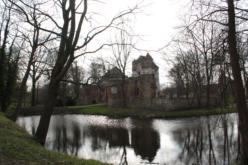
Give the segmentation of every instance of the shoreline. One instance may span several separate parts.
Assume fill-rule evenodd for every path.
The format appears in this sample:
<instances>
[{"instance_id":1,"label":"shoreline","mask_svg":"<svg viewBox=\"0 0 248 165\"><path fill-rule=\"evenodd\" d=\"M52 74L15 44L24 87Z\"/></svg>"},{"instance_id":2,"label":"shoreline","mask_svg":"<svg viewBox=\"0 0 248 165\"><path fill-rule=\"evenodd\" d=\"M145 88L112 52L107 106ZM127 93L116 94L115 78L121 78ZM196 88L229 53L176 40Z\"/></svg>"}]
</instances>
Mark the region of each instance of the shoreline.
<instances>
[{"instance_id":1,"label":"shoreline","mask_svg":"<svg viewBox=\"0 0 248 165\"><path fill-rule=\"evenodd\" d=\"M81 106L59 107L55 107L54 110L53 115L66 114L72 114L93 115L100 115L117 118L123 118L128 117L144 119L151 119L155 118L162 119L171 119L176 118L195 117L202 116L217 115L231 113L235 113L237 112L235 108L234 107L224 108L226 109L218 108L214 108L208 109L204 108L198 109L182 110L168 111L160 110L156 110L137 108L111 108L106 105L102 104L99 104L95 105ZM23 108L21 112L21 116L26 116L39 115L43 112L43 107L25 107L27 108Z\"/></svg>"}]
</instances>

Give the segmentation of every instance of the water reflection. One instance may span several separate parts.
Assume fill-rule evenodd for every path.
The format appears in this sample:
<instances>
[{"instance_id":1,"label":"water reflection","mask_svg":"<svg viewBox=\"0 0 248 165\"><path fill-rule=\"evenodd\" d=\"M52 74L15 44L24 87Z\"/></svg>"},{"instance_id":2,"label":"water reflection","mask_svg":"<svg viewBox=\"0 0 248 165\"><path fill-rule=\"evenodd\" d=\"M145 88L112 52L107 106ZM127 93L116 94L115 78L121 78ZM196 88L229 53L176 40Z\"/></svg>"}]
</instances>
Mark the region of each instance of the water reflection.
<instances>
[{"instance_id":1,"label":"water reflection","mask_svg":"<svg viewBox=\"0 0 248 165\"><path fill-rule=\"evenodd\" d=\"M140 164L164 164L168 165L199 164L208 164L213 165L224 164L231 164L240 158L240 141L238 136L237 123L237 118L235 114L230 115L173 120L137 120L128 118L122 119L112 119L102 116L89 116L77 115L53 116L50 125L45 147L51 150L55 150L64 153L88 159L97 159L101 161L117 164L125 165L129 164L133 165ZM38 125L39 117L34 115L33 117L27 117L19 118L17 123L27 129L29 133L34 133Z\"/></svg>"},{"instance_id":2,"label":"water reflection","mask_svg":"<svg viewBox=\"0 0 248 165\"><path fill-rule=\"evenodd\" d=\"M46 144L47 147L51 147L54 150L60 151L61 152L67 154L78 156L78 152L81 145L81 131L78 124L74 122L72 124L70 129L71 133L72 136L68 136L69 132L66 122L65 121L61 123L59 122L57 122L54 126L54 135L52 140L49 141L51 142Z\"/></svg>"},{"instance_id":3,"label":"water reflection","mask_svg":"<svg viewBox=\"0 0 248 165\"><path fill-rule=\"evenodd\" d=\"M106 151L109 149L115 149L120 150L120 156L121 154L120 162L119 164L123 165L127 165L128 163L127 158L127 154L126 147L130 146L129 137L129 135L127 129L121 128L112 127L94 126L90 126L86 131L87 137L88 135L92 142L91 145L93 151L99 150L100 148L105 151Z\"/></svg>"},{"instance_id":4,"label":"water reflection","mask_svg":"<svg viewBox=\"0 0 248 165\"><path fill-rule=\"evenodd\" d=\"M92 145L93 150L96 150L104 146L102 146L98 143L103 143L104 140L107 144L108 143L109 148L112 148L122 146L129 146L129 141L128 137L129 137L127 129L123 128L110 127L98 126L89 126L88 129L85 130L88 137L89 136L92 140Z\"/></svg>"},{"instance_id":5,"label":"water reflection","mask_svg":"<svg viewBox=\"0 0 248 165\"><path fill-rule=\"evenodd\" d=\"M202 118L198 120L198 125L193 127L180 129L173 131L173 136L176 141L180 146L181 150L178 157L180 160L180 162L184 162L186 164L207 164L212 165L225 164L229 164L236 161L239 157L237 154L238 148L236 126L236 121L235 123L231 121L230 116L221 116L221 118L215 117L209 118L211 117Z\"/></svg>"},{"instance_id":6,"label":"water reflection","mask_svg":"<svg viewBox=\"0 0 248 165\"><path fill-rule=\"evenodd\" d=\"M109 126L100 126L92 125L88 127L88 128L84 130L86 135L92 140L92 146L91 146L93 151L100 149L106 149L107 143L109 148L118 148L122 149L122 150L121 162L125 162L122 164L127 164L127 154L126 147L131 148L134 150L135 154L141 156L142 159L147 160L151 163L156 155L156 153L160 146L160 141L158 132L154 130L151 126L152 126L152 122L146 122L146 126L140 127L125 128ZM134 124L137 122L135 120L131 120L132 124Z\"/></svg>"},{"instance_id":7,"label":"water reflection","mask_svg":"<svg viewBox=\"0 0 248 165\"><path fill-rule=\"evenodd\" d=\"M150 162L152 162L160 146L160 141L159 134L153 129L152 128L148 129L136 128L138 129L132 129L132 143L131 145L133 149L134 147L134 153L135 151L136 155L140 155L142 159L145 159L149 161Z\"/></svg>"}]
</instances>

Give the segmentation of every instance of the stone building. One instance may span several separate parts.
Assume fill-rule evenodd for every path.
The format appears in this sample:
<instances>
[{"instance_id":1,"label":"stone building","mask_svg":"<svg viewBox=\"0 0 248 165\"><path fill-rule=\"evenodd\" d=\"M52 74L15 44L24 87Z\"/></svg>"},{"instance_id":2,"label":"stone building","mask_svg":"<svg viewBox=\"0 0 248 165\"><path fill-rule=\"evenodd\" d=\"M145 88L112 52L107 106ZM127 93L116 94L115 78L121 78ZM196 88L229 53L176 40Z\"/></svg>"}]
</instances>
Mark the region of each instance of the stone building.
<instances>
[{"instance_id":1,"label":"stone building","mask_svg":"<svg viewBox=\"0 0 248 165\"><path fill-rule=\"evenodd\" d=\"M133 61L132 66L132 77L125 77L124 90L126 97L126 101L128 106L135 106L146 107L152 104L152 100L158 96L159 86L159 76L158 72L159 68L154 62L151 56L148 54L145 56L141 56L137 59ZM100 103L106 103L110 106L120 106L123 101L123 92L122 88L123 82L122 72L116 67L115 67L110 70L103 76L99 86L94 88L89 86L83 87L81 100L83 104Z\"/></svg>"},{"instance_id":2,"label":"stone building","mask_svg":"<svg viewBox=\"0 0 248 165\"><path fill-rule=\"evenodd\" d=\"M159 88L159 69L157 65L154 62L152 58L148 52L146 56L141 56L136 60L133 61L132 66L132 77L138 78L147 77L151 76L155 78L156 88L156 96L158 96Z\"/></svg>"}]
</instances>

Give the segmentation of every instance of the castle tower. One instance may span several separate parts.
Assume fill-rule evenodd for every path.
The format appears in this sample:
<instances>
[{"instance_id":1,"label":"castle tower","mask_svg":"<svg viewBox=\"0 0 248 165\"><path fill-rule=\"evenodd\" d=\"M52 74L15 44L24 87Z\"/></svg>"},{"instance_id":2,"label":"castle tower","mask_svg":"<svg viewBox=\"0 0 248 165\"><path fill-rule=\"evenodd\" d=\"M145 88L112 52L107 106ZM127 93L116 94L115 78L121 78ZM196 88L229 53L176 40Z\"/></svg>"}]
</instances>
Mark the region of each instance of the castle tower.
<instances>
[{"instance_id":1,"label":"castle tower","mask_svg":"<svg viewBox=\"0 0 248 165\"><path fill-rule=\"evenodd\" d=\"M141 77L147 75L153 75L154 78L156 82L156 93L158 93L159 89L159 70L158 66L154 63L153 59L150 55L148 52L146 56L141 56L136 60L133 61L132 66L132 76L135 77Z\"/></svg>"}]
</instances>

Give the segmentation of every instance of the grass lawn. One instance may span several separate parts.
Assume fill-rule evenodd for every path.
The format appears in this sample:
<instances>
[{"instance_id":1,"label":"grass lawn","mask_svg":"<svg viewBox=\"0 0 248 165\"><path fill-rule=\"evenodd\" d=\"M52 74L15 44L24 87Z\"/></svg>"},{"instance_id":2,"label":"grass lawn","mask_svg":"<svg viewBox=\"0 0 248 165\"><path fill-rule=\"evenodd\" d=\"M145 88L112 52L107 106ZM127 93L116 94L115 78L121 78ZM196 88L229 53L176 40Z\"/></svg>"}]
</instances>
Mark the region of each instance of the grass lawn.
<instances>
[{"instance_id":1,"label":"grass lawn","mask_svg":"<svg viewBox=\"0 0 248 165\"><path fill-rule=\"evenodd\" d=\"M49 151L44 148L36 142L34 141L32 136L27 133L24 129L18 126L13 122L6 118L3 113L0 113L0 164L3 165L103 165L105 164L98 161L92 160L85 160L70 156L62 154L58 152Z\"/></svg>"},{"instance_id":2,"label":"grass lawn","mask_svg":"<svg viewBox=\"0 0 248 165\"><path fill-rule=\"evenodd\" d=\"M213 115L229 113L233 113L237 110L234 108L220 109L222 108L204 109L197 109L181 111L169 111L171 112L160 110L153 110L137 108L110 108L106 105L97 105L93 106L75 106L67 107L68 109L66 113L73 114L79 114L100 115L105 115L115 117L127 117L148 118L171 118L190 117L194 116Z\"/></svg>"}]
</instances>

